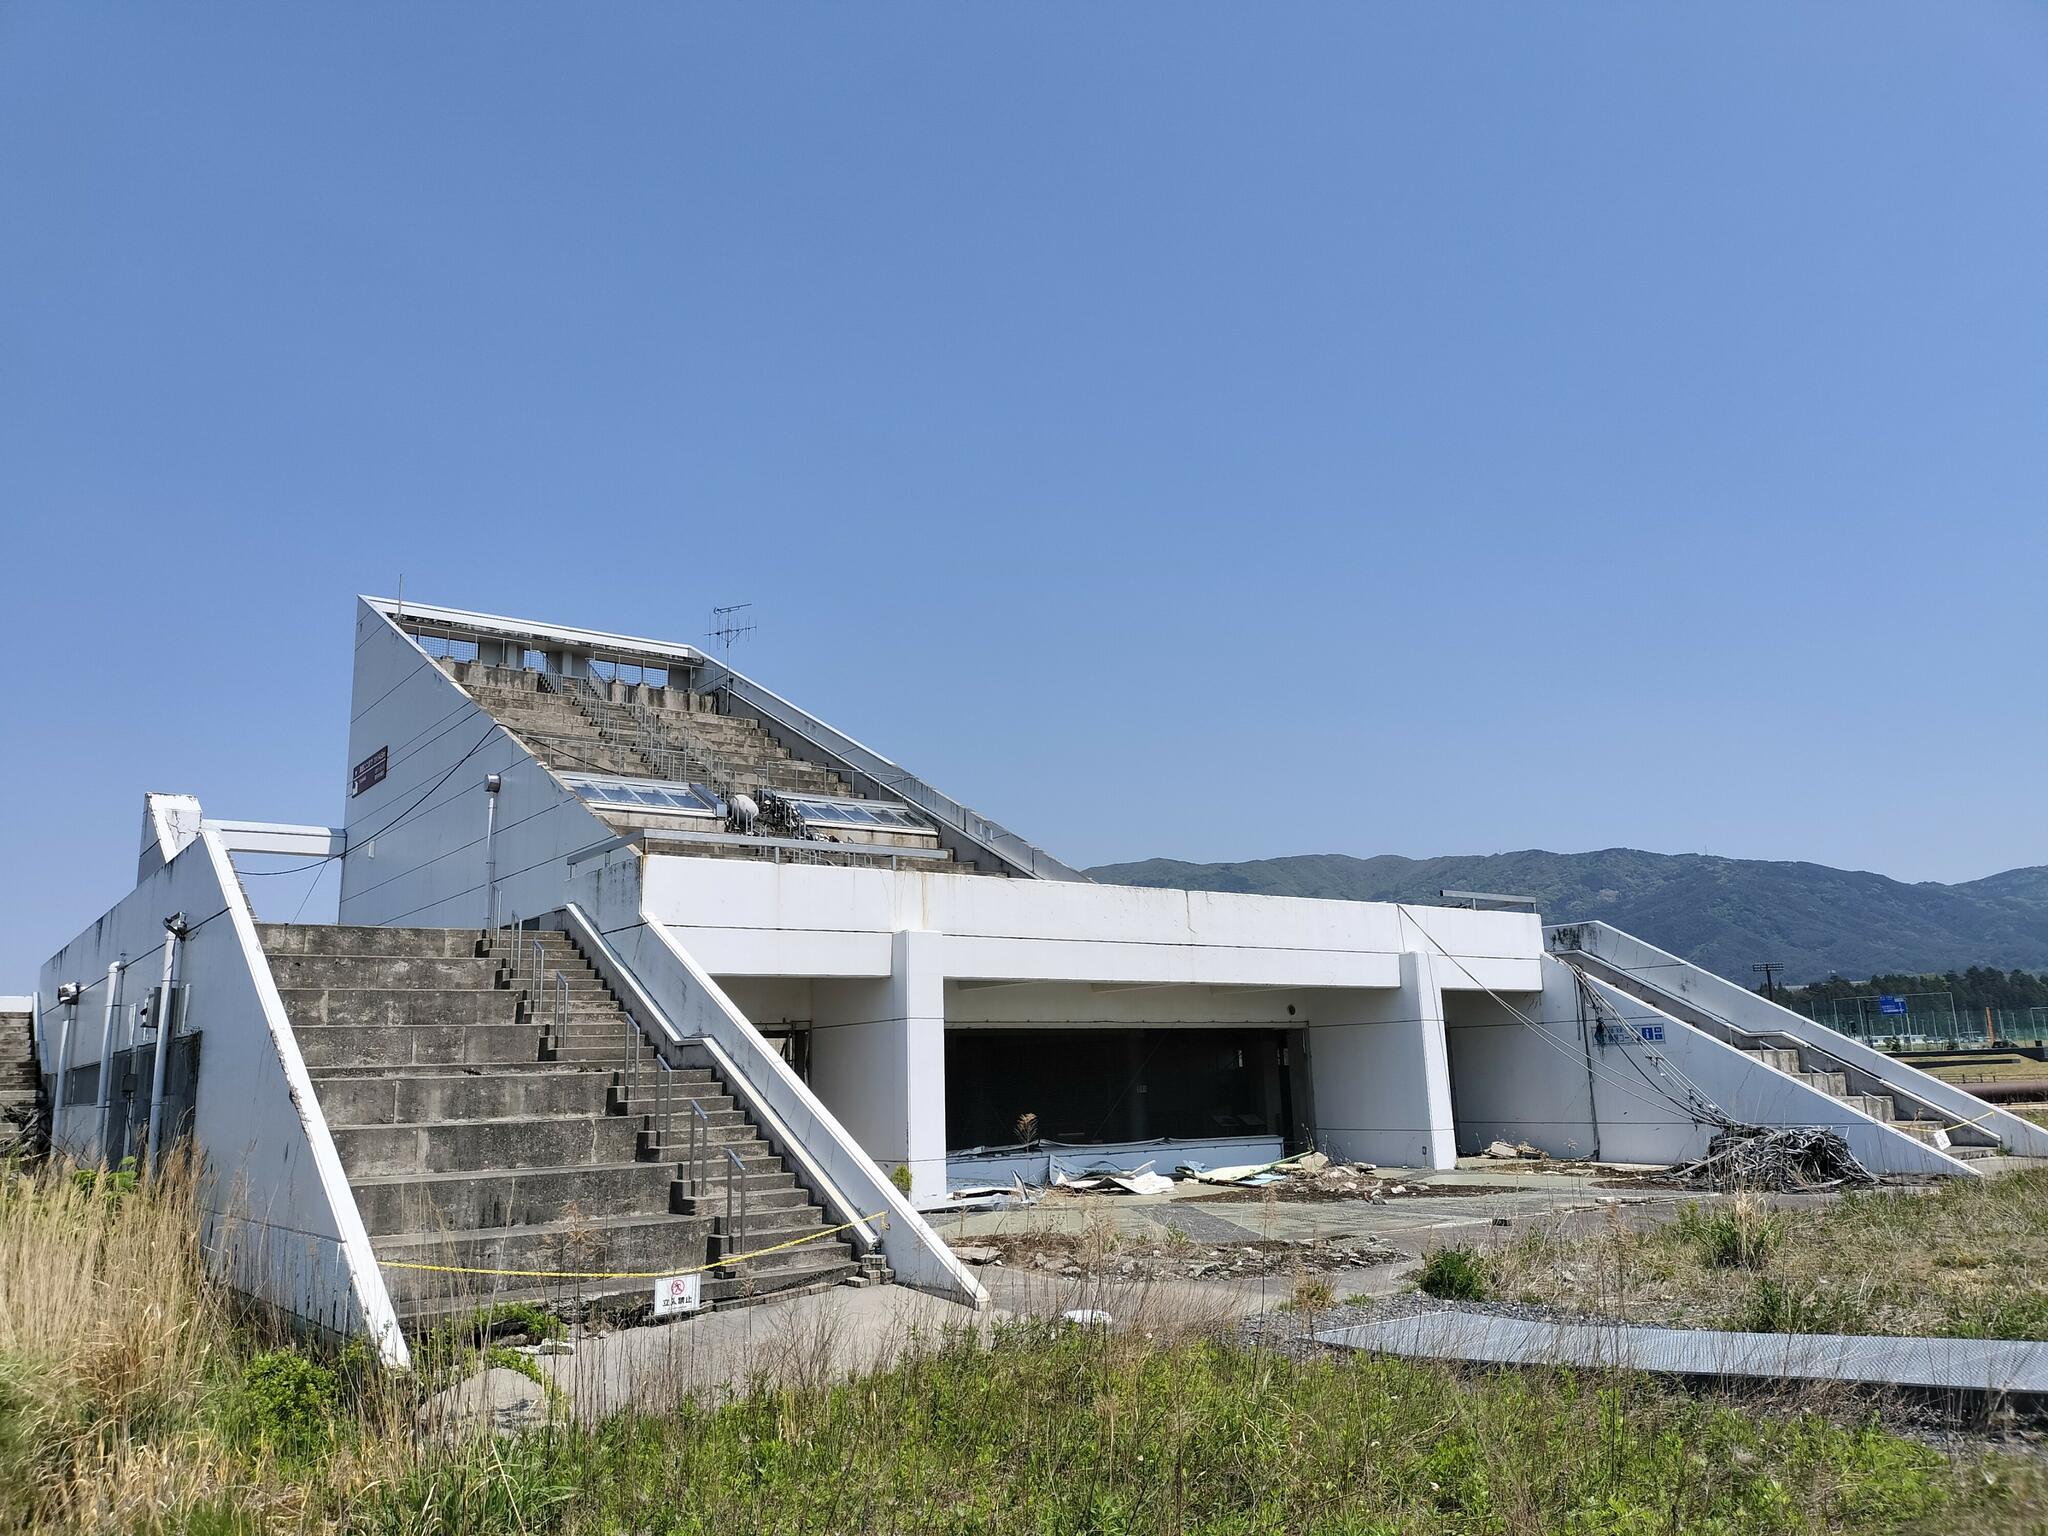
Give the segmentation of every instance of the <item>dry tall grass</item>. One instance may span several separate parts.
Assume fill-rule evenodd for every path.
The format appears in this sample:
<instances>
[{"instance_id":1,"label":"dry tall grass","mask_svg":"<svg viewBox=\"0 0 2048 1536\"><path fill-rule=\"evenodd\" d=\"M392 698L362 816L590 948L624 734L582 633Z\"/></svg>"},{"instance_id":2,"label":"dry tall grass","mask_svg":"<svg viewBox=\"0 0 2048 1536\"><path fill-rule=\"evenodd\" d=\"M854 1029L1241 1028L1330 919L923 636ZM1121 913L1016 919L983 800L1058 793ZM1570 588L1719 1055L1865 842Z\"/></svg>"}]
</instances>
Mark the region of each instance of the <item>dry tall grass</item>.
<instances>
[{"instance_id":1,"label":"dry tall grass","mask_svg":"<svg viewBox=\"0 0 2048 1536\"><path fill-rule=\"evenodd\" d=\"M220 1485L221 1459L201 1435L160 1434L164 1428L193 1420L208 1374L209 1357L228 1331L221 1293L204 1275L197 1237L197 1179L192 1160L179 1154L151 1187L122 1191L128 1176L103 1173L0 1174L0 1404L12 1441L0 1481L0 1518L30 1529L133 1528L154 1512Z\"/></svg>"},{"instance_id":2,"label":"dry tall grass","mask_svg":"<svg viewBox=\"0 0 2048 1536\"><path fill-rule=\"evenodd\" d=\"M842 1337L830 1308L755 1312L761 1339L734 1392L708 1392L678 1353L663 1392L614 1414L590 1413L598 1383L587 1338L557 1380L583 1401L524 1434L495 1436L481 1418L451 1423L421 1411L430 1393L483 1364L473 1349L446 1354L446 1369L403 1381L333 1370L265 1333L203 1275L194 1169L180 1162L157 1184L113 1193L58 1173L0 1171L0 1529L194 1536L288 1532L434 1533L801 1530L1179 1531L1313 1528L1455 1533L1717 1528L1847 1533L1907 1526L2013 1532L2040 1528L2043 1492L2029 1468L1939 1452L1813 1414L1734 1412L1643 1379L1467 1373L1353 1357L1306 1362L1229 1343L1176 1286L1045 1275L1044 1305L1103 1306L1118 1328L1018 1324L889 1339ZM684 1352L707 1323L634 1336ZM1102 1230L1088 1239L1110 1261L1122 1240Z\"/></svg>"},{"instance_id":3,"label":"dry tall grass","mask_svg":"<svg viewBox=\"0 0 2048 1536\"><path fill-rule=\"evenodd\" d=\"M1520 1233L1484 1257L1494 1295L1643 1321L1801 1331L2048 1339L2048 1296L2039 1279L2048 1262L2048 1171L2029 1171L1987 1180L1951 1180L1932 1190L1882 1190L1851 1194L1825 1205L1791 1209L1748 1196L1704 1206L1673 1223L1642 1229L1617 1208L1593 1230L1563 1221Z\"/></svg>"}]
</instances>

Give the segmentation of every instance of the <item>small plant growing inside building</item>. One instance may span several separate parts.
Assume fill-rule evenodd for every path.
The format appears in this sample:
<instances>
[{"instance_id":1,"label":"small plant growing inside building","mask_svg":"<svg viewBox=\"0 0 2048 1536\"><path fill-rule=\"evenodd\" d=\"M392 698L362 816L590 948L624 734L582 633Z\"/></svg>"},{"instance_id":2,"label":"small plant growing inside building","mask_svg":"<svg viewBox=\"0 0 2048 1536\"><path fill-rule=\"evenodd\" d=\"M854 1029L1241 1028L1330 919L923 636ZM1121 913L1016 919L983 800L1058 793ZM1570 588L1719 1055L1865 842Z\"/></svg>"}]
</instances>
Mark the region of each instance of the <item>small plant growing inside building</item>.
<instances>
[{"instance_id":1,"label":"small plant growing inside building","mask_svg":"<svg viewBox=\"0 0 2048 1536\"><path fill-rule=\"evenodd\" d=\"M1418 1274L1416 1285L1423 1293L1442 1300L1480 1301L1488 1297L1490 1289L1481 1258L1470 1249L1458 1247L1441 1249L1431 1255Z\"/></svg>"}]
</instances>

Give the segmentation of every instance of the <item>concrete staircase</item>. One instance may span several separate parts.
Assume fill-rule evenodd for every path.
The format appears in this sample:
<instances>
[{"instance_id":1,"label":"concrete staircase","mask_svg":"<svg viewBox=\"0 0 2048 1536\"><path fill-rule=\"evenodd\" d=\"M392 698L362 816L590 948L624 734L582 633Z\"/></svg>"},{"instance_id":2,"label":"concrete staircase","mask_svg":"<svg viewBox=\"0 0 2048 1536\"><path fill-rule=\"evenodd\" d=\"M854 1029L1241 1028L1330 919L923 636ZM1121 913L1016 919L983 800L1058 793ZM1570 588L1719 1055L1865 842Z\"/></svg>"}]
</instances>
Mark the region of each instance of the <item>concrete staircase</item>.
<instances>
[{"instance_id":1,"label":"concrete staircase","mask_svg":"<svg viewBox=\"0 0 2048 1536\"><path fill-rule=\"evenodd\" d=\"M1597 920L1550 925L1545 930L1546 950L1581 973L1743 1053L1768 1070L1788 1074L1842 1102L1901 1136L1938 1149L1947 1160L1978 1161L1984 1169L2012 1165L2012 1160L2048 1157L2048 1131L1910 1065L1781 1007L1773 1001ZM1866 1144L1883 1162L1880 1144Z\"/></svg>"},{"instance_id":2,"label":"concrete staircase","mask_svg":"<svg viewBox=\"0 0 2048 1536\"><path fill-rule=\"evenodd\" d=\"M662 768L628 740L611 736L570 696L540 687L540 675L528 670L444 661L440 663L483 708L539 750L555 767L663 778ZM658 744L679 750L701 748L723 765L743 788L855 798L845 779L835 771L793 755L753 718L715 713L710 697L663 688L636 688L661 736Z\"/></svg>"},{"instance_id":3,"label":"concrete staircase","mask_svg":"<svg viewBox=\"0 0 2048 1536\"><path fill-rule=\"evenodd\" d=\"M1795 1077L1853 1109L1931 1145L1937 1133L1949 1124L1930 1107L1909 1103L1903 1114L1896 1094L1879 1090L1881 1085L1866 1082L1860 1091L1851 1091L1849 1072L1816 1048L1782 1037L1758 1036L1729 1028L1729 1043L1760 1064ZM1960 1125L1948 1130L1948 1155L1965 1160L1988 1158L2001 1151L1997 1138L1974 1128Z\"/></svg>"},{"instance_id":4,"label":"concrete staircase","mask_svg":"<svg viewBox=\"0 0 2048 1536\"><path fill-rule=\"evenodd\" d=\"M263 945L371 1240L380 1260L483 1269L675 1273L821 1231L826 1217L708 1066L681 1066L668 1074L666 1103L682 1110L667 1134L655 1115L660 1067L644 1047L629 1053L630 1025L618 1001L564 934L519 934L518 965L509 941L481 954L477 931L260 924ZM557 1304L650 1298L652 1279L553 1279L460 1275L387 1267L385 1277L401 1317L415 1322L498 1299L535 1299ZM837 1235L704 1275L702 1296L717 1306L874 1275ZM692 1188L683 1145L691 1100L703 1111L709 1149ZM742 1166L747 1219L727 1223L728 1150ZM541 995L532 988L532 944L541 944Z\"/></svg>"},{"instance_id":5,"label":"concrete staircase","mask_svg":"<svg viewBox=\"0 0 2048 1536\"><path fill-rule=\"evenodd\" d=\"M33 1154L42 1151L45 1139L45 1110L33 1036L33 1015L27 1012L0 1012L0 1159L16 1153Z\"/></svg>"}]
</instances>

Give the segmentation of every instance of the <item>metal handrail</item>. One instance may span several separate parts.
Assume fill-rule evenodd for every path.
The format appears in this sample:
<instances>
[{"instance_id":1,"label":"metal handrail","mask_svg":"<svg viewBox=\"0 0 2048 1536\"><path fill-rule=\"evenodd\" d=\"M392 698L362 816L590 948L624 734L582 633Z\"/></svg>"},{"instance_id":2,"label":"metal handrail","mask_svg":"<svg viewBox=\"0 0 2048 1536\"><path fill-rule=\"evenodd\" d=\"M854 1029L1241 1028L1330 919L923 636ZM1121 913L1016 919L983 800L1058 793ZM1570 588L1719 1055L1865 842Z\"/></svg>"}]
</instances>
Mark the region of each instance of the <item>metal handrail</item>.
<instances>
[{"instance_id":1,"label":"metal handrail","mask_svg":"<svg viewBox=\"0 0 2048 1536\"><path fill-rule=\"evenodd\" d=\"M616 701L586 677L549 674L556 686L598 730L601 741L639 753L656 769L656 777L682 783L703 782L723 797L731 794L738 783L736 772L681 729L684 740L678 746L670 731L670 711L658 710L638 700ZM691 766L693 757L698 767L694 774Z\"/></svg>"},{"instance_id":2,"label":"metal handrail","mask_svg":"<svg viewBox=\"0 0 2048 1536\"><path fill-rule=\"evenodd\" d=\"M555 1036L558 1044L565 1040L570 1013L570 988L566 974L560 970L554 972L556 982L554 1007L555 1023Z\"/></svg>"},{"instance_id":3,"label":"metal handrail","mask_svg":"<svg viewBox=\"0 0 2048 1536\"><path fill-rule=\"evenodd\" d=\"M747 1223L747 1197L744 1162L729 1146L724 1152L727 1160L726 1177L726 1234L728 1242L728 1252L735 1251L740 1246L742 1229ZM738 1185L738 1224L734 1218L734 1190L736 1180Z\"/></svg>"},{"instance_id":4,"label":"metal handrail","mask_svg":"<svg viewBox=\"0 0 2048 1536\"><path fill-rule=\"evenodd\" d=\"M699 1101L693 1099L689 1101L692 1117L690 1123L686 1190L693 1200L702 1192L705 1182L700 1157L709 1151L711 1126L707 1115Z\"/></svg>"},{"instance_id":5,"label":"metal handrail","mask_svg":"<svg viewBox=\"0 0 2048 1536\"><path fill-rule=\"evenodd\" d=\"M949 831L1028 874L1041 878L1086 882L1090 877L1058 860L1024 838L963 805L851 737L728 667L713 663L700 686L719 691L753 710L757 715L808 743L820 756L814 760L833 771L852 776L857 788L862 778L926 813Z\"/></svg>"},{"instance_id":6,"label":"metal handrail","mask_svg":"<svg viewBox=\"0 0 2048 1536\"><path fill-rule=\"evenodd\" d=\"M528 990L536 1010L539 1005L543 972L545 951L542 940L536 936L530 943L531 972Z\"/></svg>"},{"instance_id":7,"label":"metal handrail","mask_svg":"<svg viewBox=\"0 0 2048 1536\"><path fill-rule=\"evenodd\" d=\"M670 1150L673 1127L674 1103L674 1069L657 1054L655 1058L656 1066L653 1118L657 1150L665 1154Z\"/></svg>"}]
</instances>

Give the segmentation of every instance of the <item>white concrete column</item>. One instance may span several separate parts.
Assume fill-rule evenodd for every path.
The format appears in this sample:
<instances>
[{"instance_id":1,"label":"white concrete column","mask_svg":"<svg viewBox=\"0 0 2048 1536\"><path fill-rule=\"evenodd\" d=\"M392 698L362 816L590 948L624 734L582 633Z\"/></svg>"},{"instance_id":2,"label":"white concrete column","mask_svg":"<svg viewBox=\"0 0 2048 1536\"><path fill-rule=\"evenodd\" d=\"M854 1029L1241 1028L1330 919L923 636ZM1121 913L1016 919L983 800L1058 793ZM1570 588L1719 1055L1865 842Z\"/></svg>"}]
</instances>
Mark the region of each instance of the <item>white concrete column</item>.
<instances>
[{"instance_id":1,"label":"white concrete column","mask_svg":"<svg viewBox=\"0 0 2048 1536\"><path fill-rule=\"evenodd\" d=\"M1315 997L1309 1048L1319 1147L1335 1158L1402 1167L1449 1168L1455 1166L1455 1138L1441 992L1432 954L1410 951L1401 955L1399 988L1330 991Z\"/></svg>"},{"instance_id":2,"label":"white concrete column","mask_svg":"<svg viewBox=\"0 0 2048 1536\"><path fill-rule=\"evenodd\" d=\"M902 1164L911 1170L913 1203L938 1200L946 1193L945 1084L942 935L927 931L899 931L893 936L891 976L873 980L818 980L813 986L811 1086L838 1120L889 1174Z\"/></svg>"}]
</instances>

